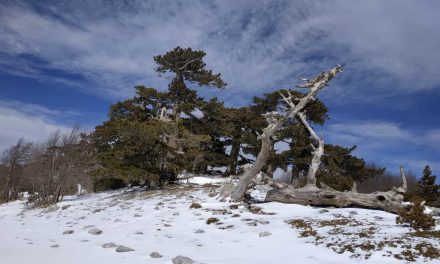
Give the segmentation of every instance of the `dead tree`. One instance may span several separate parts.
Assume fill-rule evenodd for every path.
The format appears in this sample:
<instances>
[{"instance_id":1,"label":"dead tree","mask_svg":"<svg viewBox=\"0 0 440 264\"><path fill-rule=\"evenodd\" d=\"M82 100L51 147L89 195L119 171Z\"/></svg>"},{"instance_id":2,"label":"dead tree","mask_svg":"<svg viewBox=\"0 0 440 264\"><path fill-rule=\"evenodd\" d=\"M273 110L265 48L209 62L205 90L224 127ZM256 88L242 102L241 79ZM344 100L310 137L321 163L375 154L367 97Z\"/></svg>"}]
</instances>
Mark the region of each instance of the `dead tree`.
<instances>
[{"instance_id":1,"label":"dead tree","mask_svg":"<svg viewBox=\"0 0 440 264\"><path fill-rule=\"evenodd\" d=\"M265 201L273 201L306 205L332 206L341 207L356 206L380 209L390 212L397 213L402 207L403 198L407 188L406 178L402 165L400 169L403 185L386 192L378 192L367 194L357 192L355 182L351 191L347 192L336 191L322 183L320 188L317 187L316 175L321 163L321 157L324 152L324 144L323 139L319 137L307 121L304 109L308 103L314 100L317 93L323 88L328 85L328 82L340 72L342 72L342 68L339 65L327 72L323 72L319 76L312 80L303 79L305 83L297 87L310 89L309 93L302 98L294 98L289 91L287 95L280 93L280 94L287 107L283 115L277 112L273 112L266 114L268 125L259 137L262 141L261 149L253 166L244 173L240 180L238 185L231 195L232 199L236 201L242 198L253 179L260 171L266 161L269 154L271 144L271 138L284 124L290 118L298 118L308 131L312 139L312 143L313 155L307 176L307 182L306 186L297 189L290 185L277 182L267 177L263 179L263 183L271 187L266 196Z\"/></svg>"},{"instance_id":2,"label":"dead tree","mask_svg":"<svg viewBox=\"0 0 440 264\"><path fill-rule=\"evenodd\" d=\"M266 114L266 118L268 122L268 126L263 129L263 133L257 137L262 141L260 150L258 154L255 162L250 169L246 170L240 180L238 185L231 195L231 198L235 201L242 200L248 186L254 177L259 173L266 162L270 152L271 144L271 138L286 122L289 118L293 118L305 108L309 102L314 101L318 92L326 86L328 85L329 81L335 77L338 73L342 72L342 67L339 65L327 72L323 72L315 78L311 80L302 79L305 83L296 87L303 88L308 88L309 90L308 94L294 102L295 98L288 92L287 96L282 95L289 107L282 116L278 112ZM318 151L319 149L319 143L318 145Z\"/></svg>"},{"instance_id":3,"label":"dead tree","mask_svg":"<svg viewBox=\"0 0 440 264\"><path fill-rule=\"evenodd\" d=\"M390 191L369 193L357 193L355 185L352 191L344 192L337 191L321 183L321 188L310 188L306 187L295 189L293 186L272 181L266 180L266 184L273 188L267 192L265 201L275 201L285 203L292 203L304 205L329 206L344 207L355 206L376 209L381 209L388 212L398 213L402 207L403 198L407 188L406 183L406 178L402 165L400 169L403 184L400 188L393 187Z\"/></svg>"}]
</instances>

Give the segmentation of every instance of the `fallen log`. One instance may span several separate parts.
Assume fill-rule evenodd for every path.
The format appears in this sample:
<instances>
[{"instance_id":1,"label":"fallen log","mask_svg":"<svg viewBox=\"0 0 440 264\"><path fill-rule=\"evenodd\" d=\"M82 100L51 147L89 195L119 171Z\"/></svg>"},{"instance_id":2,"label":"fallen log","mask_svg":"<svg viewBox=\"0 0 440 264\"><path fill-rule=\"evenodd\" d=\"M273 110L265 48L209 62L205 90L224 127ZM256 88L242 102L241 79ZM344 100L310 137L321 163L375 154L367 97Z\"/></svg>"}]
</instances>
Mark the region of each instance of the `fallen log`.
<instances>
[{"instance_id":1,"label":"fallen log","mask_svg":"<svg viewBox=\"0 0 440 264\"><path fill-rule=\"evenodd\" d=\"M398 213L403 206L404 193L406 192L406 176L401 165L401 174L403 185L398 188L394 187L392 190L384 192L364 193L357 193L354 187L352 191L343 192L335 190L321 183L322 188L308 185L302 188L295 189L293 186L265 179L266 183L273 188L267 192L265 201L273 201L285 203L291 203L305 205L325 206L346 207L353 206L374 209L379 209L393 213Z\"/></svg>"}]
</instances>

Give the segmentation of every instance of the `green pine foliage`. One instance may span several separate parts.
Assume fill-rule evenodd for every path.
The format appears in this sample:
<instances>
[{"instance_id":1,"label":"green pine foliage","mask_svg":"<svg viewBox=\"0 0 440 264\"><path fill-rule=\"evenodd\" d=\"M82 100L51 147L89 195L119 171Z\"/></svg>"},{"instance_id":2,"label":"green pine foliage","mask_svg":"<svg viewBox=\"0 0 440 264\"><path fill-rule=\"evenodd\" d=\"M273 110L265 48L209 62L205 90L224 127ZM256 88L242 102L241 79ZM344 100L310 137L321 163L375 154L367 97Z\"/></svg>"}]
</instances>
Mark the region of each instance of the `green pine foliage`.
<instances>
[{"instance_id":1,"label":"green pine foliage","mask_svg":"<svg viewBox=\"0 0 440 264\"><path fill-rule=\"evenodd\" d=\"M174 180L177 174L185 170L190 172L203 174L208 172L208 167L227 166L226 175L240 173L239 166L248 163L259 153L261 143L256 137L267 125L263 114L273 111L282 111L286 106L279 93L287 90L280 90L265 94L261 97L254 97L252 105L241 107L227 107L215 97L207 101L198 96L194 86L223 89L226 85L219 73L213 73L204 62L205 52L188 48L177 47L167 53L154 57L159 75L172 77L167 90L163 91L143 86L136 86L136 95L132 98L112 105L109 114L109 120L98 126L91 137L101 165L92 172L95 179L111 178L122 179L127 183L155 184ZM269 176L278 168L286 170L291 166L295 178L307 172L312 156L311 141L309 133L296 118L290 118L272 140L273 146L266 165L263 169ZM321 168L318 173L318 180L338 190L350 190L353 180L360 181L376 174L381 173L381 169L373 170L367 168L363 159L357 158L351 154L354 149L331 145L326 145ZM321 101L317 100L307 105L307 119L313 125L323 125L328 118L328 109ZM275 144L285 142L288 147L281 151L275 149ZM302 98L306 94L290 89L291 94L298 98Z\"/></svg>"},{"instance_id":2,"label":"green pine foliage","mask_svg":"<svg viewBox=\"0 0 440 264\"><path fill-rule=\"evenodd\" d=\"M436 184L436 176L432 174L431 168L427 165L424 169L422 178L418 181L416 195L425 200L428 206L429 205L430 205L440 198L440 185Z\"/></svg>"},{"instance_id":3,"label":"green pine foliage","mask_svg":"<svg viewBox=\"0 0 440 264\"><path fill-rule=\"evenodd\" d=\"M396 224L407 224L416 230L432 230L435 226L435 220L431 214L425 214L424 211L425 207L423 205L423 200L414 196L410 201L412 205L409 205L401 209L401 210L396 218Z\"/></svg>"}]
</instances>

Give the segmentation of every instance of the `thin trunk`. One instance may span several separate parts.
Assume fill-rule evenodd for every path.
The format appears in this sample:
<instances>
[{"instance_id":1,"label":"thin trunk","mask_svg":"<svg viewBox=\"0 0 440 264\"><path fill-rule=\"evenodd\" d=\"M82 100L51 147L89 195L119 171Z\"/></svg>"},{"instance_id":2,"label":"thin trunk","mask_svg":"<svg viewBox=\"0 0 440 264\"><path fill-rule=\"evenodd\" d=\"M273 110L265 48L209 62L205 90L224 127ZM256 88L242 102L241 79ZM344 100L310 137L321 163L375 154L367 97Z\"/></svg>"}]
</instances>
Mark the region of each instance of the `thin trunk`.
<instances>
[{"instance_id":1,"label":"thin trunk","mask_svg":"<svg viewBox=\"0 0 440 264\"><path fill-rule=\"evenodd\" d=\"M227 175L234 175L237 173L237 169L238 161L240 150L241 145L239 141L234 138L232 140L232 144L230 156L231 162L229 166Z\"/></svg>"}]
</instances>

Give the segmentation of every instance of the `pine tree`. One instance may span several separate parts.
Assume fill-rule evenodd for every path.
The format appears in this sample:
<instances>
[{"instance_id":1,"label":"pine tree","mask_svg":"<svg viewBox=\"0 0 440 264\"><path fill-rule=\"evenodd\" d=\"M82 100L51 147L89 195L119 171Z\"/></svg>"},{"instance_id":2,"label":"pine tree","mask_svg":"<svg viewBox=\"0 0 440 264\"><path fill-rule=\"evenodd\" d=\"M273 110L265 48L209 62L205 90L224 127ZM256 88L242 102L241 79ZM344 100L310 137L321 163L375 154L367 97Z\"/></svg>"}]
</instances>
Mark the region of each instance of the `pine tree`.
<instances>
[{"instance_id":1,"label":"pine tree","mask_svg":"<svg viewBox=\"0 0 440 264\"><path fill-rule=\"evenodd\" d=\"M206 69L206 64L203 59L207 54L203 51L199 50L197 51L190 48L181 48L179 46L163 55L158 55L153 58L157 65L156 71L161 74L170 73L174 74L173 78L169 86L169 98L173 103L173 114L176 120L180 118L180 113L190 114L202 100L195 91L188 88L186 82L196 84L200 86L209 86L221 89L225 87L226 83L221 78L221 74L215 74L210 70Z\"/></svg>"},{"instance_id":2,"label":"pine tree","mask_svg":"<svg viewBox=\"0 0 440 264\"><path fill-rule=\"evenodd\" d=\"M426 201L428 205L438 199L440 195L440 186L436 184L435 185L436 177L437 176L433 175L430 166L426 165L423 171L423 175L421 179L418 181L417 186L417 195Z\"/></svg>"},{"instance_id":3,"label":"pine tree","mask_svg":"<svg viewBox=\"0 0 440 264\"><path fill-rule=\"evenodd\" d=\"M156 70L160 73L173 73L174 77L168 87L168 91L161 92L155 89L142 86L136 86L136 95L132 98L112 105L109 114L109 120L98 126L92 136L102 166L93 172L94 176L98 179L103 177L122 178L127 182L150 183L164 182L175 179L177 174L184 170L194 171L200 161L204 159L206 152L212 151L209 147L214 142L210 135L209 131L199 130L195 125L198 119L192 112L196 109L203 108L207 103L197 96L197 92L187 87L186 83L195 83L201 86L213 86L221 89L226 85L222 80L219 74L213 74L211 70L207 70L203 59L206 54L202 51L194 51L190 48L184 49L179 47L165 54L153 57L158 65ZM187 117L182 117L184 113Z\"/></svg>"}]
</instances>

